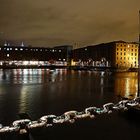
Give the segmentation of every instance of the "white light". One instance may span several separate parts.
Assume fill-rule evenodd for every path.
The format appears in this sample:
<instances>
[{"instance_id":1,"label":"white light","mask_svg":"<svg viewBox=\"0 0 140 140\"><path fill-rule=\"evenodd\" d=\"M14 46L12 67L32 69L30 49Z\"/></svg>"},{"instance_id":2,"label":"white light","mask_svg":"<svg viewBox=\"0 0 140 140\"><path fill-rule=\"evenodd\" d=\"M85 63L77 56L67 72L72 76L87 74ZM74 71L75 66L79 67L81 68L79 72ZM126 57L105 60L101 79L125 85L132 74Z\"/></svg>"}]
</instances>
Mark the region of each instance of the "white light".
<instances>
[{"instance_id":1,"label":"white light","mask_svg":"<svg viewBox=\"0 0 140 140\"><path fill-rule=\"evenodd\" d=\"M38 61L30 61L30 65L38 65Z\"/></svg>"},{"instance_id":2,"label":"white light","mask_svg":"<svg viewBox=\"0 0 140 140\"><path fill-rule=\"evenodd\" d=\"M6 42L5 41L4 46L8 46Z\"/></svg>"},{"instance_id":3,"label":"white light","mask_svg":"<svg viewBox=\"0 0 140 140\"><path fill-rule=\"evenodd\" d=\"M23 61L23 65L28 65L29 63L29 61Z\"/></svg>"},{"instance_id":4,"label":"white light","mask_svg":"<svg viewBox=\"0 0 140 140\"><path fill-rule=\"evenodd\" d=\"M7 54L7 57L9 57L9 54Z\"/></svg>"}]
</instances>

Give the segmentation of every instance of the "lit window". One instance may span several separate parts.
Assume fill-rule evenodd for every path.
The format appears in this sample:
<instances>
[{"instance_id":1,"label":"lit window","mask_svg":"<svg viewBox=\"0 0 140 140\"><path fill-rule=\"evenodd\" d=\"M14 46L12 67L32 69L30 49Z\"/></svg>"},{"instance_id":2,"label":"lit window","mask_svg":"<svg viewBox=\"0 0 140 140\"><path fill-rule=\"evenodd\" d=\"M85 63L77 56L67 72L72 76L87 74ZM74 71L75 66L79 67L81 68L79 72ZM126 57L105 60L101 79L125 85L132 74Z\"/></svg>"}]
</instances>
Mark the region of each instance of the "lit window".
<instances>
[{"instance_id":1,"label":"lit window","mask_svg":"<svg viewBox=\"0 0 140 140\"><path fill-rule=\"evenodd\" d=\"M42 51L42 49L39 50Z\"/></svg>"},{"instance_id":2,"label":"lit window","mask_svg":"<svg viewBox=\"0 0 140 140\"><path fill-rule=\"evenodd\" d=\"M23 48L20 48L21 51L23 51Z\"/></svg>"},{"instance_id":3,"label":"lit window","mask_svg":"<svg viewBox=\"0 0 140 140\"><path fill-rule=\"evenodd\" d=\"M7 54L7 57L9 57L9 54Z\"/></svg>"},{"instance_id":4,"label":"lit window","mask_svg":"<svg viewBox=\"0 0 140 140\"><path fill-rule=\"evenodd\" d=\"M1 51L1 47L0 49Z\"/></svg>"},{"instance_id":5,"label":"lit window","mask_svg":"<svg viewBox=\"0 0 140 140\"><path fill-rule=\"evenodd\" d=\"M87 48L85 48L85 51L87 51Z\"/></svg>"},{"instance_id":6,"label":"lit window","mask_svg":"<svg viewBox=\"0 0 140 140\"><path fill-rule=\"evenodd\" d=\"M53 48L52 52L56 51L54 50Z\"/></svg>"},{"instance_id":7,"label":"lit window","mask_svg":"<svg viewBox=\"0 0 140 140\"><path fill-rule=\"evenodd\" d=\"M9 49L12 50L12 48Z\"/></svg>"},{"instance_id":8,"label":"lit window","mask_svg":"<svg viewBox=\"0 0 140 140\"><path fill-rule=\"evenodd\" d=\"M61 52L61 50L58 51Z\"/></svg>"},{"instance_id":9,"label":"lit window","mask_svg":"<svg viewBox=\"0 0 140 140\"><path fill-rule=\"evenodd\" d=\"M9 51L9 48L7 48L7 51Z\"/></svg>"},{"instance_id":10,"label":"lit window","mask_svg":"<svg viewBox=\"0 0 140 140\"><path fill-rule=\"evenodd\" d=\"M15 48L16 51L19 49Z\"/></svg>"},{"instance_id":11,"label":"lit window","mask_svg":"<svg viewBox=\"0 0 140 140\"><path fill-rule=\"evenodd\" d=\"M38 49L35 50L38 51Z\"/></svg>"}]
</instances>

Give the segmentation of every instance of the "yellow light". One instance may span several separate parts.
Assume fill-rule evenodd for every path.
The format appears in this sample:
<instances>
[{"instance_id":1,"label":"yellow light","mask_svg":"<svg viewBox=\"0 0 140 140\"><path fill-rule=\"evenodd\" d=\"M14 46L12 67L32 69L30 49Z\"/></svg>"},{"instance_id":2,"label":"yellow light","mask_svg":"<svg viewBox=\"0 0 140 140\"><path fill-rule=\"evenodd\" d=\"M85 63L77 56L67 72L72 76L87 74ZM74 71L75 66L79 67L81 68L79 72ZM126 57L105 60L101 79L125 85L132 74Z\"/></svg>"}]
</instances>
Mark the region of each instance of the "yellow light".
<instances>
[{"instance_id":1,"label":"yellow light","mask_svg":"<svg viewBox=\"0 0 140 140\"><path fill-rule=\"evenodd\" d=\"M76 65L76 62L73 60L71 60L71 65L74 66Z\"/></svg>"}]
</instances>

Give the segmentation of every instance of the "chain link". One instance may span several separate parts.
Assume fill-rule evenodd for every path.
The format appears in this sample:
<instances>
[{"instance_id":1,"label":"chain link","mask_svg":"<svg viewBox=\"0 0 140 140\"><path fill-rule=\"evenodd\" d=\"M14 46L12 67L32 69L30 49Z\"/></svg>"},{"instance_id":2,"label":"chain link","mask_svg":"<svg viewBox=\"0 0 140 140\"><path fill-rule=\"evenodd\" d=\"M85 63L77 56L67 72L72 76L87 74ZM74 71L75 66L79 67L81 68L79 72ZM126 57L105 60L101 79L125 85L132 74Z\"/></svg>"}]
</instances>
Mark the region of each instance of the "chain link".
<instances>
[{"instance_id":1,"label":"chain link","mask_svg":"<svg viewBox=\"0 0 140 140\"><path fill-rule=\"evenodd\" d=\"M117 104L111 103L104 104L101 108L93 107L89 107L84 109L86 110L79 112L74 110L66 112L60 116L53 115L49 115L43 116L38 120L36 121L32 121L29 119L23 119L14 121L11 126L3 126L1 123L0 126L0 134L3 133L16 132L20 134L29 133L27 132L31 129L38 128L44 128L52 126L56 124L69 123L74 123L76 120L88 118L93 119L98 115L105 114L105 113L108 114L114 112L112 111L127 110L130 108L138 106L140 107L140 97L138 97L132 100L128 99L127 99L119 101Z\"/></svg>"}]
</instances>

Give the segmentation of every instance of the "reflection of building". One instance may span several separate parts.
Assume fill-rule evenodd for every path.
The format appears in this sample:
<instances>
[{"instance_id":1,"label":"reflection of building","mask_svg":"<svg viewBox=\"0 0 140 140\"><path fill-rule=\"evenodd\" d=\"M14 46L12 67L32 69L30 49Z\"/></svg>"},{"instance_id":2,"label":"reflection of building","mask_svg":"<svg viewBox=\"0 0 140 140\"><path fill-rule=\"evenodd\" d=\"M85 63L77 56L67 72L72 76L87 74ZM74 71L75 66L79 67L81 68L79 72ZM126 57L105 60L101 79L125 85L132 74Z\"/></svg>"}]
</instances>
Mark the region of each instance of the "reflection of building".
<instances>
[{"instance_id":1,"label":"reflection of building","mask_svg":"<svg viewBox=\"0 0 140 140\"><path fill-rule=\"evenodd\" d=\"M137 79L138 81L137 77L137 73L116 73L115 78L116 76L115 81L115 85L114 90L115 88L115 94L117 94L119 96L128 98L132 98L137 97Z\"/></svg>"},{"instance_id":2,"label":"reflection of building","mask_svg":"<svg viewBox=\"0 0 140 140\"><path fill-rule=\"evenodd\" d=\"M137 68L138 66L138 44L134 43L129 43L122 41L115 41L117 42L113 42L96 45L88 46L86 47L73 50L73 62L76 62L72 64L76 64L85 65L100 66L104 66L121 67L128 67Z\"/></svg>"},{"instance_id":3,"label":"reflection of building","mask_svg":"<svg viewBox=\"0 0 140 140\"><path fill-rule=\"evenodd\" d=\"M54 64L63 65L67 65L67 62L70 58L71 53L72 49L72 46L68 45L63 46L59 46L51 48L32 47L23 46L11 46L5 45L7 46L0 46L0 65L6 64L7 65L11 64L20 65L35 64L33 65L46 64Z\"/></svg>"}]
</instances>

